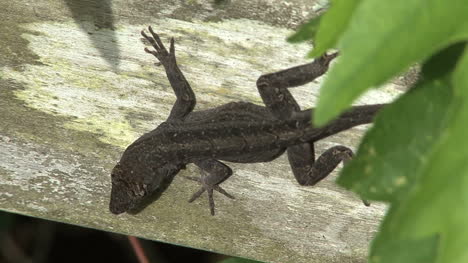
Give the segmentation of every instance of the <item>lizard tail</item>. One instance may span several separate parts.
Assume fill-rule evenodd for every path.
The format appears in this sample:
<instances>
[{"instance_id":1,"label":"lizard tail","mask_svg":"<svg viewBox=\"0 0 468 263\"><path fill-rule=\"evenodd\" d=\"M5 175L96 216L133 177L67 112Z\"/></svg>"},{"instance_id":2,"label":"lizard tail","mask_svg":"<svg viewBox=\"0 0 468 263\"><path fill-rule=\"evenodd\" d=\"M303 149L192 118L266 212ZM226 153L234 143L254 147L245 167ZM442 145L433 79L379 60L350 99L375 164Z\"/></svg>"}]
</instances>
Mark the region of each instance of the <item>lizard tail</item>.
<instances>
[{"instance_id":1,"label":"lizard tail","mask_svg":"<svg viewBox=\"0 0 468 263\"><path fill-rule=\"evenodd\" d=\"M378 112L384 107L389 104L375 104L369 105L354 106L349 110L341 114L339 117L322 127L311 127L308 134L302 138L308 141L316 141L343 131L359 125L371 123ZM312 110L308 110L309 114L309 118L312 114Z\"/></svg>"}]
</instances>

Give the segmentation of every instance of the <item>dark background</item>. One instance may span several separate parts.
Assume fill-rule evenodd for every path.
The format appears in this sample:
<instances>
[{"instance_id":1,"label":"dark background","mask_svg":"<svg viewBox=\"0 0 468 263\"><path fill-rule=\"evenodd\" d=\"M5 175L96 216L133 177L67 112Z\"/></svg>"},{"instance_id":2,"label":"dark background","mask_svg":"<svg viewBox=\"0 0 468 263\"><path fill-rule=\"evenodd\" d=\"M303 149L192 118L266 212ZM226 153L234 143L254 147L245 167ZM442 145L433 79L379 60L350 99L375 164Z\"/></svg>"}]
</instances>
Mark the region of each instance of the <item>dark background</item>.
<instances>
[{"instance_id":1,"label":"dark background","mask_svg":"<svg viewBox=\"0 0 468 263\"><path fill-rule=\"evenodd\" d=\"M0 263L48 263L101 262L110 262L114 263L139 262L127 236L90 229L34 218L4 212L0 212ZM150 262L164 263L181 262L217 262L227 257L222 255L164 243L138 239L144 251Z\"/></svg>"}]
</instances>

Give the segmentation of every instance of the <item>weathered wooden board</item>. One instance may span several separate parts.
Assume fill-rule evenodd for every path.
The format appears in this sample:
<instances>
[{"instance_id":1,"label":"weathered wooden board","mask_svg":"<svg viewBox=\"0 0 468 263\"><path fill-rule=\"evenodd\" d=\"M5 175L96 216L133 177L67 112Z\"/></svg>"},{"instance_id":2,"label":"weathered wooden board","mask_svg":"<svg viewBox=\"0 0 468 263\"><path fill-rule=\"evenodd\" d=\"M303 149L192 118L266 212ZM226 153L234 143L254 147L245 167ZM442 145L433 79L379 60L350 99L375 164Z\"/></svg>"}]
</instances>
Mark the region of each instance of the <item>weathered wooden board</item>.
<instances>
[{"instance_id":1,"label":"weathered wooden board","mask_svg":"<svg viewBox=\"0 0 468 263\"><path fill-rule=\"evenodd\" d=\"M175 99L162 67L154 66L155 60L143 51L139 31L151 24L166 42L169 36L175 37L178 62L197 95L197 109L205 109L231 101L242 100L262 104L254 84L259 75L307 62L304 56L309 49L308 45L290 45L284 40L294 26L311 14L315 1L293 1L287 2L238 0L216 5L211 1L100 1L99 5L93 1L27 0L20 1L0 0L0 109L0 209L21 214L223 253L273 262L364 262L368 246L386 207L378 203L366 208L357 197L333 184L336 173L315 187L301 187L296 183L284 156L271 163L247 164L229 164L236 173L222 186L237 198L233 201L216 194L217 216L210 216L206 199L200 199L192 204L186 202L198 186L179 176L159 200L137 215L112 215L108 210L110 187L110 171L127 145L165 119ZM356 147L366 127L358 127L318 143L316 151L320 153L332 145L341 144ZM368 94L357 103L383 103L399 95L402 86L392 84ZM315 103L320 81L295 89L293 93L304 107L310 107ZM199 174L198 169L190 164L182 175Z\"/></svg>"}]
</instances>

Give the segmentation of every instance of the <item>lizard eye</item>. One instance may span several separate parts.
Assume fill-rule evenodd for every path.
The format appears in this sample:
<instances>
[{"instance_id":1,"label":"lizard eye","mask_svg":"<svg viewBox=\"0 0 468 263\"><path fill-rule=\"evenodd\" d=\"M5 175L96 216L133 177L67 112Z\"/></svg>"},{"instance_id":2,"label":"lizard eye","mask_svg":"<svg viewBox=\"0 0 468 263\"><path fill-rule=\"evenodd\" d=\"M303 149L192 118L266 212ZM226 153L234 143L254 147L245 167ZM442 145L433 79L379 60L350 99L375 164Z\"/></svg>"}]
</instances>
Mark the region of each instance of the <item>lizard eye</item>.
<instances>
[{"instance_id":1,"label":"lizard eye","mask_svg":"<svg viewBox=\"0 0 468 263\"><path fill-rule=\"evenodd\" d=\"M115 167L113 169L111 173L111 178L113 178L122 173L122 171L120 163L117 163Z\"/></svg>"}]
</instances>

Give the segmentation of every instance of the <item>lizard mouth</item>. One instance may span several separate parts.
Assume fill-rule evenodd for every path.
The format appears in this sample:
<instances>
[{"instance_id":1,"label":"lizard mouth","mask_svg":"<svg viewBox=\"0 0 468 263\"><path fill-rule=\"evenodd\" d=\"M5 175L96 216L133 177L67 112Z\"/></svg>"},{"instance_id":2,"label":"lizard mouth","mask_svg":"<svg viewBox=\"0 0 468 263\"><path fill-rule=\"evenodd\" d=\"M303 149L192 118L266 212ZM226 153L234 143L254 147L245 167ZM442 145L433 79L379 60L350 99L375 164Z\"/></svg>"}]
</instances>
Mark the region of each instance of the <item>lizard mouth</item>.
<instances>
[{"instance_id":1,"label":"lizard mouth","mask_svg":"<svg viewBox=\"0 0 468 263\"><path fill-rule=\"evenodd\" d=\"M131 185L121 178L126 174L121 165L118 163L113 169L111 175L111 180L112 184L110 200L109 207L110 212L114 214L119 214L130 211L137 201L135 197L131 195Z\"/></svg>"},{"instance_id":2,"label":"lizard mouth","mask_svg":"<svg viewBox=\"0 0 468 263\"><path fill-rule=\"evenodd\" d=\"M120 186L114 184L112 185L111 196L109 206L109 210L114 214L120 214L126 212L132 208L135 202L134 198L131 197L127 195L125 189L122 188L124 187L118 187Z\"/></svg>"},{"instance_id":3,"label":"lizard mouth","mask_svg":"<svg viewBox=\"0 0 468 263\"><path fill-rule=\"evenodd\" d=\"M109 206L109 210L114 214L120 214L125 212L129 210L130 208L130 202L114 198L113 199L111 195L111 200Z\"/></svg>"},{"instance_id":4,"label":"lizard mouth","mask_svg":"<svg viewBox=\"0 0 468 263\"><path fill-rule=\"evenodd\" d=\"M110 206L110 210L113 214L117 215L125 212L126 210L114 207L112 205Z\"/></svg>"}]
</instances>

